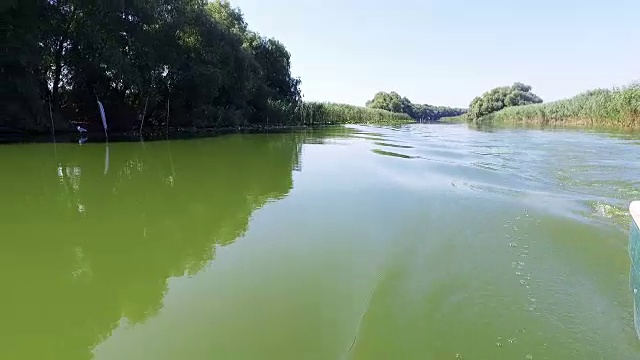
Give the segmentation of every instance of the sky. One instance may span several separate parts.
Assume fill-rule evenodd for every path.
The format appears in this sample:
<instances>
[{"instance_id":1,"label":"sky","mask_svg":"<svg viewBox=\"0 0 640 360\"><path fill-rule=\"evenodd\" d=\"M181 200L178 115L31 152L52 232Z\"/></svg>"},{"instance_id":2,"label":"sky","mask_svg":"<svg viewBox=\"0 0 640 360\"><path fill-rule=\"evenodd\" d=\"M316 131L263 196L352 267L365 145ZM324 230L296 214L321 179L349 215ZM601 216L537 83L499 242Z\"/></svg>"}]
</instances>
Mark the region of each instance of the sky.
<instances>
[{"instance_id":1,"label":"sky","mask_svg":"<svg viewBox=\"0 0 640 360\"><path fill-rule=\"evenodd\" d=\"M301 77L304 100L337 102L362 105L378 91L395 91L416 103L466 107L473 98L494 87L512 84L517 81L531 85L534 92L547 101L567 98L589 89L624 85L640 79L640 0L365 0L230 0L232 6L241 8L250 29L281 41L291 54L293 76Z\"/></svg>"}]
</instances>

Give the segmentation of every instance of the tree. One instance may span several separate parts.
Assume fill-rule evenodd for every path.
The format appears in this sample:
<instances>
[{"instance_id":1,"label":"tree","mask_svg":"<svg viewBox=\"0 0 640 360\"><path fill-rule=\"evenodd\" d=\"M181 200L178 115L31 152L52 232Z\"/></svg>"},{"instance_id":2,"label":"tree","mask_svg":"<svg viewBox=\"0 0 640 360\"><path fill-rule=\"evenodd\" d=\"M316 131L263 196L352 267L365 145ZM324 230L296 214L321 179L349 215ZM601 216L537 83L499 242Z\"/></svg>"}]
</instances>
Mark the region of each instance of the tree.
<instances>
[{"instance_id":1,"label":"tree","mask_svg":"<svg viewBox=\"0 0 640 360\"><path fill-rule=\"evenodd\" d=\"M0 22L6 31L0 39L2 54L0 58L0 113L0 128L6 128L20 130L26 130L34 128L46 128L48 121L45 100L47 99L46 88L46 80L42 65L42 47L38 44L46 32L46 25L37 21L43 16L46 10L45 1L25 1L11 0L0 5Z\"/></svg>"},{"instance_id":2,"label":"tree","mask_svg":"<svg viewBox=\"0 0 640 360\"><path fill-rule=\"evenodd\" d=\"M384 110L399 113L405 113L415 120L420 121L435 121L443 117L460 115L466 112L466 109L453 108L441 106L436 106L424 104L414 104L408 99L395 92L377 92L372 100L367 101L366 106L370 108Z\"/></svg>"},{"instance_id":3,"label":"tree","mask_svg":"<svg viewBox=\"0 0 640 360\"><path fill-rule=\"evenodd\" d=\"M2 37L4 54L0 63L0 75L3 112L0 116L0 127L38 131L47 131L52 117L69 128L75 122L84 122L89 129L100 130L100 123L96 105L96 96L104 104L111 130L138 130L141 120L150 126L161 126L171 119L171 125L189 127L211 127L234 126L266 122L271 104L279 102L291 107L300 102L300 80L292 76L290 56L284 45L275 39L269 39L249 30L241 11L223 0L144 0L98 2L87 0L53 0L13 1L0 7L0 20L9 25L7 35ZM288 119L271 119L271 121L284 121Z\"/></svg>"},{"instance_id":4,"label":"tree","mask_svg":"<svg viewBox=\"0 0 640 360\"><path fill-rule=\"evenodd\" d=\"M526 105L531 104L542 103L542 99L530 91L533 87L517 82L510 87L505 86L495 88L483 94L479 97L474 98L470 104L468 116L470 121L476 121L486 115L500 110L506 107Z\"/></svg>"}]
</instances>

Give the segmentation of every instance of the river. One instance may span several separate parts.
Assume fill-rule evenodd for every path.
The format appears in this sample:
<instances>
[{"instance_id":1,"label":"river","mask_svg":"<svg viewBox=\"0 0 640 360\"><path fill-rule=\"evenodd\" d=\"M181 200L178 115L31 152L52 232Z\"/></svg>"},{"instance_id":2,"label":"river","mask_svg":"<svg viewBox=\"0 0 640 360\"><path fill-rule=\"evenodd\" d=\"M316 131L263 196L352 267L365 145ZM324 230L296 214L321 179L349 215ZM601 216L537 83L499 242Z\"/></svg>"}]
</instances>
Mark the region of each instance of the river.
<instances>
[{"instance_id":1,"label":"river","mask_svg":"<svg viewBox=\"0 0 640 360\"><path fill-rule=\"evenodd\" d=\"M628 202L640 198L640 143L638 137L590 132L510 129L472 130L463 125L413 125L394 127L355 126L318 131L253 135L228 135L215 138L137 143L43 143L0 146L0 186L3 190L0 205L0 278L4 287L0 299L0 359L280 359L606 359L640 359L640 341L636 333L630 275Z\"/></svg>"}]
</instances>

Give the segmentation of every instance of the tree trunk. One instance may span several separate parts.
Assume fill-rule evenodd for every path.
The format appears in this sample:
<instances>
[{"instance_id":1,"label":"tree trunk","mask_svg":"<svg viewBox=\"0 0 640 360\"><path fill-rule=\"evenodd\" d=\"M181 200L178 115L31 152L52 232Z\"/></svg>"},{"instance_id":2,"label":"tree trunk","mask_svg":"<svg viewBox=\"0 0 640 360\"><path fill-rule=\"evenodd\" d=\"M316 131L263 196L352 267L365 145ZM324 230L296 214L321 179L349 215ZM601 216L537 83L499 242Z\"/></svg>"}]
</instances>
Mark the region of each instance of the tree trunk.
<instances>
[{"instance_id":1,"label":"tree trunk","mask_svg":"<svg viewBox=\"0 0 640 360\"><path fill-rule=\"evenodd\" d=\"M62 70L62 55L64 43L64 38L61 38L58 43L55 55L55 63L54 78L52 90L52 96L53 108L57 110L59 102L59 88Z\"/></svg>"},{"instance_id":2,"label":"tree trunk","mask_svg":"<svg viewBox=\"0 0 640 360\"><path fill-rule=\"evenodd\" d=\"M69 33L76 14L76 10L74 9L69 16L64 32L60 37L56 49L54 61L54 77L52 87L52 93L53 109L57 110L59 106L59 91L62 72L63 65L64 45L69 37Z\"/></svg>"}]
</instances>

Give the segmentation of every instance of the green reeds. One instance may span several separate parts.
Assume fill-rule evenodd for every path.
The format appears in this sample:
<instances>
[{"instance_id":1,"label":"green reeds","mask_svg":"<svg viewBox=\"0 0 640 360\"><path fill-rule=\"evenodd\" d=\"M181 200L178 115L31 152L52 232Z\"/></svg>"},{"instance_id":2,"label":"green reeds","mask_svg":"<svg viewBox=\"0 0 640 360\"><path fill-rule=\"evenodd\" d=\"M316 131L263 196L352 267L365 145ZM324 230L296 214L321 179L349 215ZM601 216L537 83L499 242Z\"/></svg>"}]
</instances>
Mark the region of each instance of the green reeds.
<instances>
[{"instance_id":1,"label":"green reeds","mask_svg":"<svg viewBox=\"0 0 640 360\"><path fill-rule=\"evenodd\" d=\"M547 126L569 126L640 129L640 83L633 83L628 86L610 89L599 89L587 91L572 98L548 103L509 107L487 115L475 121L476 124L527 124Z\"/></svg>"},{"instance_id":2,"label":"green reeds","mask_svg":"<svg viewBox=\"0 0 640 360\"><path fill-rule=\"evenodd\" d=\"M272 124L275 118L279 124L307 126L320 125L347 124L390 124L409 123L416 122L409 115L402 113L395 113L384 110L362 107L344 104L312 102L289 103L283 102L270 102L270 109L269 118Z\"/></svg>"}]
</instances>

